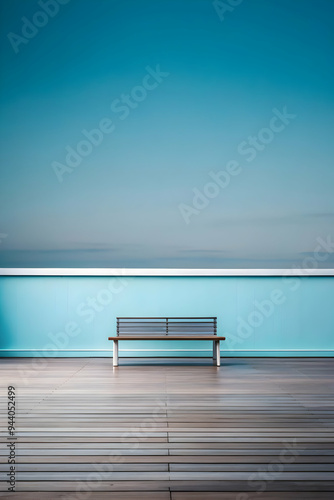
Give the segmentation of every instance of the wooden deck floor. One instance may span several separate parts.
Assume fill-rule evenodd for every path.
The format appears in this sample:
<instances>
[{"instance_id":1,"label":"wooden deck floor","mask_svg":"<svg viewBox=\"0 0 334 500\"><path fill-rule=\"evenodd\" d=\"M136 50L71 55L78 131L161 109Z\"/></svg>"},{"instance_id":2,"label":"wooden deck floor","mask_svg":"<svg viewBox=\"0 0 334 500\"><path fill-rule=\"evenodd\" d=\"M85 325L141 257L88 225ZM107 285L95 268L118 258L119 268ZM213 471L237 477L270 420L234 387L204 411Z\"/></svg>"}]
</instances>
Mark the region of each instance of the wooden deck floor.
<instances>
[{"instance_id":1,"label":"wooden deck floor","mask_svg":"<svg viewBox=\"0 0 334 500\"><path fill-rule=\"evenodd\" d=\"M253 499L320 500L334 499L334 359L264 359L252 358L223 359L219 369L209 360L164 360L122 360L119 368L113 368L111 359L103 358L49 359L43 369L34 369L31 358L0 359L1 400L1 459L0 466L2 498L34 500L44 499L101 500L249 500ZM8 449L6 412L8 384L16 387L16 493L7 493L6 474Z\"/></svg>"}]
</instances>

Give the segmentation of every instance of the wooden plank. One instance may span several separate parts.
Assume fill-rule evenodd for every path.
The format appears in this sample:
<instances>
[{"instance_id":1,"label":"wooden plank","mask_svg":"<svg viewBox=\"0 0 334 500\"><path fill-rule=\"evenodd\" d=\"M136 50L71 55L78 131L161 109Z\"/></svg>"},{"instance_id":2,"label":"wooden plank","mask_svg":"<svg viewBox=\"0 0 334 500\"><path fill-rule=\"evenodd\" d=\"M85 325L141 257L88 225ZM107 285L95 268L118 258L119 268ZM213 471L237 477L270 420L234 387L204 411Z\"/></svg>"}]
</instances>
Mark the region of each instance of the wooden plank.
<instances>
[{"instance_id":1,"label":"wooden plank","mask_svg":"<svg viewBox=\"0 0 334 500\"><path fill-rule=\"evenodd\" d=\"M100 491L109 492L131 491L135 492L158 491L172 492L183 491L222 492L231 491L235 492L248 491L256 495L256 489L250 490L249 481L172 481L126 481L100 482L96 479L94 485L94 480L90 480L90 492ZM286 492L286 491L313 492L317 494L322 491L327 492L334 492L334 481L274 481L268 482L267 491ZM75 492L79 484L75 481L23 481L18 484L16 492L32 492L36 491L55 492L59 492L70 491ZM0 482L0 491L4 492L6 487ZM315 495L314 500L318 499Z\"/></svg>"},{"instance_id":2,"label":"wooden plank","mask_svg":"<svg viewBox=\"0 0 334 500\"><path fill-rule=\"evenodd\" d=\"M234 492L232 493L203 491L201 492L172 492L171 496L171 500L245 500L249 500L257 498L257 494L252 492L251 496L244 492ZM333 493L325 492L290 492L284 492L283 496L281 492L269 492L265 491L260 494L259 499L264 500L332 500Z\"/></svg>"},{"instance_id":3,"label":"wooden plank","mask_svg":"<svg viewBox=\"0 0 334 500\"><path fill-rule=\"evenodd\" d=\"M165 463L169 464L173 463L214 464L246 464L268 464L273 462L278 463L281 458L279 454L263 455L257 454L248 455L244 453L240 455L218 455L214 454L202 455L197 455L193 454L185 456L181 455L180 456L174 455L171 459L170 455L126 455L122 454L118 455L81 455L77 456L69 455L63 455L60 462L59 456L55 455L42 456L36 455L32 455L21 457L19 464L61 464L65 465L74 463L87 464L94 464L143 463ZM295 457L294 463L307 464L325 464L334 464L334 455L317 455L299 455ZM7 464L7 459L3 458L0 464Z\"/></svg>"},{"instance_id":4,"label":"wooden plank","mask_svg":"<svg viewBox=\"0 0 334 500\"><path fill-rule=\"evenodd\" d=\"M85 498L92 498L95 500L170 500L170 492L153 491L131 492L132 491L122 492L106 492L94 491L93 497L86 494ZM73 491L62 491L58 492L54 491L51 497L50 492L35 492L31 493L26 491L24 492L16 492L9 494L0 492L0 498L16 500L63 500L68 498L68 500L79 500L80 497L75 495Z\"/></svg>"}]
</instances>

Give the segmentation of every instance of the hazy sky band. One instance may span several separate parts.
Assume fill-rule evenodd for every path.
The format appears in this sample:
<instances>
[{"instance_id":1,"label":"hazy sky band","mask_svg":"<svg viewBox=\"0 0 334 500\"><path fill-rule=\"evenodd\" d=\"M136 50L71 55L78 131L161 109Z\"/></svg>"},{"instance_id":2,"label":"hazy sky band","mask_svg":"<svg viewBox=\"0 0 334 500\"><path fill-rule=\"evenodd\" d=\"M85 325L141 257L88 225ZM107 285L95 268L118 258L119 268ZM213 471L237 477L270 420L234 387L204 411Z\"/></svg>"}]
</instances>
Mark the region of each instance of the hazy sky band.
<instances>
[{"instance_id":1,"label":"hazy sky band","mask_svg":"<svg viewBox=\"0 0 334 500\"><path fill-rule=\"evenodd\" d=\"M1 128L2 136L0 186L0 266L26 266L193 267L287 267L313 255L319 238L334 237L333 102L333 3L329 0L243 0L222 13L212 1L163 0L155 1L78 0L60 1L1 0ZM327 251L327 260L319 260L319 267L334 267L333 253Z\"/></svg>"}]
</instances>

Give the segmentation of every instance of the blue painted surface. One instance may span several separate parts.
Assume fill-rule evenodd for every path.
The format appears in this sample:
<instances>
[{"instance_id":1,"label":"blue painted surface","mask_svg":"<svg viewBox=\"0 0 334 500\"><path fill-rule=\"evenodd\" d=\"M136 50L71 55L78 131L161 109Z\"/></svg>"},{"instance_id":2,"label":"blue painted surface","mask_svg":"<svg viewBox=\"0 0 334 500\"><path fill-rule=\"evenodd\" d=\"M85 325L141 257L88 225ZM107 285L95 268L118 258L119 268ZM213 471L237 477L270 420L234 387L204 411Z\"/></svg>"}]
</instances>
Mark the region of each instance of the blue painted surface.
<instances>
[{"instance_id":1,"label":"blue painted surface","mask_svg":"<svg viewBox=\"0 0 334 500\"><path fill-rule=\"evenodd\" d=\"M106 339L110 335L115 335L116 316L218 316L218 334L227 336L227 341L222 344L222 356L332 356L334 352L334 277L295 278L272 277L91 277L0 277L0 308L1 356L111 356L113 344ZM155 341L143 342L120 343L120 356L207 356L211 354L211 343L196 341L159 342Z\"/></svg>"}]
</instances>

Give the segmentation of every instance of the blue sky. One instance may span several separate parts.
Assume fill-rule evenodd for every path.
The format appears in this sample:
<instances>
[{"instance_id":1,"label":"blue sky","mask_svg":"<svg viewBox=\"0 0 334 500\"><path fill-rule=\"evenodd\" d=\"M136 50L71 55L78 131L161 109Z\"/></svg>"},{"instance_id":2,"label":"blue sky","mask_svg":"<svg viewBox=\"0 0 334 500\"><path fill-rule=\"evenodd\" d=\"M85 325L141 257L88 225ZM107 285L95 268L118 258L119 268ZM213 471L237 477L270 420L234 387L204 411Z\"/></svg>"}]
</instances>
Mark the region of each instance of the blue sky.
<instances>
[{"instance_id":1,"label":"blue sky","mask_svg":"<svg viewBox=\"0 0 334 500\"><path fill-rule=\"evenodd\" d=\"M334 238L333 97L334 82L333 65L334 2L326 0L245 0L219 16L212 1L200 0L68 0L57 1L1 0L1 125L2 144L0 160L0 266L121 267L280 267L301 266L305 258L312 256L321 239ZM238 174L230 175L228 185L214 187L210 173L225 172L231 161L238 163ZM322 247L319 267L334 267L333 253ZM290 117L272 122L276 114ZM103 123L103 132L95 132Z\"/></svg>"}]
</instances>

